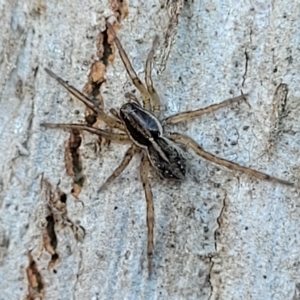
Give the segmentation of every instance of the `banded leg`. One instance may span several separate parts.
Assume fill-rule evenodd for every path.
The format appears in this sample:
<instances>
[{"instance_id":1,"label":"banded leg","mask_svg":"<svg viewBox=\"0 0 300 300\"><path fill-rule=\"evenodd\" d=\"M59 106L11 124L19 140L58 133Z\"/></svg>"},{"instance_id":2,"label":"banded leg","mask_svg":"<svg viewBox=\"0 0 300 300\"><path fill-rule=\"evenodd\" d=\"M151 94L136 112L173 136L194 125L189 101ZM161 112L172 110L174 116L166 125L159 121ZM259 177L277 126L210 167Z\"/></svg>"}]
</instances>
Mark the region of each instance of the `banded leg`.
<instances>
[{"instance_id":1,"label":"banded leg","mask_svg":"<svg viewBox=\"0 0 300 300\"><path fill-rule=\"evenodd\" d=\"M167 124L174 124L188 120L192 118L201 116L208 113L211 113L219 109L237 102L239 102L246 99L247 94L243 95L242 95L232 98L230 98L220 103L216 104L214 104L205 108L203 108L191 111L187 111L173 115L164 119L162 122L164 125Z\"/></svg>"},{"instance_id":2,"label":"banded leg","mask_svg":"<svg viewBox=\"0 0 300 300\"><path fill-rule=\"evenodd\" d=\"M140 175L143 186L144 191L147 204L147 223L148 233L147 246L148 268L148 272L149 276L151 276L152 270L152 263L154 244L154 213L153 196L151 188L151 185L148 176L150 165L150 163L148 158L144 153L142 159L141 164Z\"/></svg>"},{"instance_id":3,"label":"banded leg","mask_svg":"<svg viewBox=\"0 0 300 300\"><path fill-rule=\"evenodd\" d=\"M139 152L139 149L134 145L132 145L126 152L123 159L121 163L107 179L103 185L102 185L98 191L98 192L102 191L119 176L129 164L132 158L135 153Z\"/></svg>"},{"instance_id":4,"label":"banded leg","mask_svg":"<svg viewBox=\"0 0 300 300\"><path fill-rule=\"evenodd\" d=\"M153 42L152 48L151 49L148 55L146 63L145 80L147 87L149 95L150 94L152 101L152 110L154 114L154 115L158 116L160 112L160 100L158 95L153 85L152 78L151 79L152 63L153 57L156 46L157 48L158 40L158 36L156 36Z\"/></svg>"},{"instance_id":5,"label":"banded leg","mask_svg":"<svg viewBox=\"0 0 300 300\"><path fill-rule=\"evenodd\" d=\"M128 142L131 140L130 139L127 134L110 132L82 124L65 124L57 123L59 124L51 123L41 123L40 125L47 128L51 128L70 129L75 129L83 131L87 131L91 133L96 134L109 140L124 142Z\"/></svg>"},{"instance_id":6,"label":"banded leg","mask_svg":"<svg viewBox=\"0 0 300 300\"><path fill-rule=\"evenodd\" d=\"M120 42L116 35L116 34L111 24L107 22L107 26L114 38L114 41L119 51L120 56L122 60L127 72L131 79L133 83L141 93L143 100L143 105L145 109L151 111L151 100L149 94L147 90L139 78L132 66L129 59Z\"/></svg>"},{"instance_id":7,"label":"banded leg","mask_svg":"<svg viewBox=\"0 0 300 300\"><path fill-rule=\"evenodd\" d=\"M174 141L185 145L190 148L194 150L196 154L212 162L226 167L232 170L239 171L251 176L264 180L290 186L293 186L294 184L285 180L277 178L261 172L245 167L239 165L235 163L218 157L206 151L195 141L191 138L182 134L178 133L173 133L168 137Z\"/></svg>"},{"instance_id":8,"label":"banded leg","mask_svg":"<svg viewBox=\"0 0 300 300\"><path fill-rule=\"evenodd\" d=\"M105 114L103 110L101 109L89 98L75 88L67 83L67 82L58 76L50 70L46 68L45 69L45 70L49 75L55 79L64 87L74 96L79 100L85 104L85 105L96 113L99 118L109 126L113 128L117 128L123 131L125 131L124 125L120 122L112 118L106 114Z\"/></svg>"}]
</instances>

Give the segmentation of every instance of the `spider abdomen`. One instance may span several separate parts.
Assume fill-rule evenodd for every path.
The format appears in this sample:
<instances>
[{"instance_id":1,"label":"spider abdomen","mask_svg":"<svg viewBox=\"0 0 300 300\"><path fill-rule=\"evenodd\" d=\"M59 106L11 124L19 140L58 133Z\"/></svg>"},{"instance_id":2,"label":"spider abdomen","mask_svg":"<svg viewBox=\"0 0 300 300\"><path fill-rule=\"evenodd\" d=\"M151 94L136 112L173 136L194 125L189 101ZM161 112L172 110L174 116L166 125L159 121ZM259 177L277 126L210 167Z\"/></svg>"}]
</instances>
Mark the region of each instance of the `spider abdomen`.
<instances>
[{"instance_id":1,"label":"spider abdomen","mask_svg":"<svg viewBox=\"0 0 300 300\"><path fill-rule=\"evenodd\" d=\"M156 139L156 144L159 146L161 151L157 151L153 145L147 147L147 153L150 161L152 165L161 177L168 179L182 180L185 178L186 170L186 159L180 148L173 142L168 139L164 137L159 137L161 138ZM162 151L164 153L164 157L160 155ZM166 156L167 160L164 158Z\"/></svg>"}]
</instances>

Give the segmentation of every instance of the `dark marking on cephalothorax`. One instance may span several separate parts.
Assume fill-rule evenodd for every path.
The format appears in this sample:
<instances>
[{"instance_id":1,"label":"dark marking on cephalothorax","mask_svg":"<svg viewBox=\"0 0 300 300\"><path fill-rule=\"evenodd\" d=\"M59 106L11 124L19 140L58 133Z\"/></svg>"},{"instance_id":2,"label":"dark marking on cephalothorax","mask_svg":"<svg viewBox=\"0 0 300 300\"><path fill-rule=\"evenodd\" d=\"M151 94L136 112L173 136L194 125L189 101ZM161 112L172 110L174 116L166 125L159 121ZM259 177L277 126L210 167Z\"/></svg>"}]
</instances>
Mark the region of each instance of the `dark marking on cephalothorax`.
<instances>
[{"instance_id":1,"label":"dark marking on cephalothorax","mask_svg":"<svg viewBox=\"0 0 300 300\"><path fill-rule=\"evenodd\" d=\"M163 135L163 130L159 120L151 113L141 107L136 103L126 103L121 107L120 112L120 116L125 124L127 131L134 143L141 147L146 148L151 144L150 139L154 140Z\"/></svg>"}]
</instances>

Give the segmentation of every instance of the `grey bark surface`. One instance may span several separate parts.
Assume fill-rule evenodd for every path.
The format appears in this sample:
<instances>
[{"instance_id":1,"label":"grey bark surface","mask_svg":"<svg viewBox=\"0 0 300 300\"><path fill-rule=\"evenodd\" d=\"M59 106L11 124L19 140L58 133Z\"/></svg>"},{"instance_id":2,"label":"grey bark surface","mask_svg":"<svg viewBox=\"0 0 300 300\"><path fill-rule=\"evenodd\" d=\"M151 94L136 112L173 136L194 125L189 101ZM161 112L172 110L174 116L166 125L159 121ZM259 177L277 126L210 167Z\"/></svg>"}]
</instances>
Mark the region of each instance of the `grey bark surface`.
<instances>
[{"instance_id":1,"label":"grey bark surface","mask_svg":"<svg viewBox=\"0 0 300 300\"><path fill-rule=\"evenodd\" d=\"M111 3L107 1L21 1L1 1L0 51L0 147L1 187L0 210L0 299L33 299L35 285L29 279L35 269L42 284L40 298L48 299L300 299L300 221L299 194L300 138L299 130L300 8L297 1L186 1L180 14L177 35L164 71L160 75L153 71L154 83L162 100L163 115L167 116L177 112L204 107L242 93L249 93L248 104L242 103L167 130L177 130L193 137L207 150L219 156L296 183L293 188L258 180L209 163L191 154L191 172L183 183L174 183L159 179L153 171L150 176L154 196L155 214L155 240L154 269L151 279L147 275L146 245L147 241L146 204L139 176L140 157L136 156L119 178L105 190L98 194L100 186L120 162L128 146L113 143L96 152L97 137L83 132L80 155L86 181L77 199L71 195L72 178L67 174L65 164L65 146L70 134L62 130L45 130L38 125L43 122L75 123L84 120L85 107L45 73L44 67L48 67L80 90L86 83L90 67L95 59L97 34L105 29L105 18L112 16ZM143 78L144 64L154 36L158 33L161 43L156 55L156 71L163 55L165 34L169 21L168 6L162 1L130 1L128 17L122 21L118 35L139 76ZM117 53L115 60L107 67L106 82L100 87L106 110L120 107L125 100L124 93L135 90ZM53 268L49 268L52 254L45 248L45 231L49 223L47 185L66 194L66 215L60 216L70 224L55 223L56 245L51 244L60 259ZM85 238L77 238L73 231L76 226L84 228Z\"/></svg>"}]
</instances>

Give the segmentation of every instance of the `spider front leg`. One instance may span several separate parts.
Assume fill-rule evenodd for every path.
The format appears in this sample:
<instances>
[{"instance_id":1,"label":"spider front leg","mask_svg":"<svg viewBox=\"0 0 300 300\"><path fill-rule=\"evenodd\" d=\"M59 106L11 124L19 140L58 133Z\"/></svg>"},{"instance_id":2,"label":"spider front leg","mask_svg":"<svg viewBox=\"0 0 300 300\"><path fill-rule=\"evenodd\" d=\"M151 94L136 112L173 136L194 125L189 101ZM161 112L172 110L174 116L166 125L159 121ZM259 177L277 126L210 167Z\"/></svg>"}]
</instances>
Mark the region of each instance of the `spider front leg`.
<instances>
[{"instance_id":1,"label":"spider front leg","mask_svg":"<svg viewBox=\"0 0 300 300\"><path fill-rule=\"evenodd\" d=\"M100 187L99 192L103 190L121 174L128 165L132 159L132 158L136 152L137 153L141 150L134 145L132 145L126 152L123 159L121 163L107 179L104 184Z\"/></svg>"},{"instance_id":2,"label":"spider front leg","mask_svg":"<svg viewBox=\"0 0 300 300\"><path fill-rule=\"evenodd\" d=\"M156 36L153 42L152 48L151 49L148 55L146 63L145 80L149 94L150 94L152 101L152 110L154 114L154 115L158 116L160 112L160 100L158 95L153 85L152 78L151 79L152 63L153 57L156 46L157 48L158 40L158 36Z\"/></svg>"},{"instance_id":3,"label":"spider front leg","mask_svg":"<svg viewBox=\"0 0 300 300\"><path fill-rule=\"evenodd\" d=\"M230 169L242 172L248 175L253 176L262 180L264 180L290 186L293 186L294 184L285 180L277 178L261 172L245 167L239 165L235 163L218 157L206 151L195 141L191 138L185 135L178 133L171 133L169 138L176 142L183 144L190 148L194 150L196 154L212 162L226 167Z\"/></svg>"},{"instance_id":4,"label":"spider front leg","mask_svg":"<svg viewBox=\"0 0 300 300\"><path fill-rule=\"evenodd\" d=\"M117 128L123 131L125 131L124 125L120 122L112 118L106 114L105 114L103 110L101 109L89 98L75 88L67 83L67 82L58 76L50 70L46 68L45 69L45 70L49 75L55 79L64 87L74 96L97 114L98 118L102 120L104 122L109 126L113 128Z\"/></svg>"},{"instance_id":5,"label":"spider front leg","mask_svg":"<svg viewBox=\"0 0 300 300\"><path fill-rule=\"evenodd\" d=\"M91 133L96 134L109 140L117 141L122 142L126 142L130 141L130 139L127 134L110 132L82 124L71 124L51 123L41 123L40 125L47 128L51 128L70 129L76 129L82 131L87 131Z\"/></svg>"},{"instance_id":6,"label":"spider front leg","mask_svg":"<svg viewBox=\"0 0 300 300\"><path fill-rule=\"evenodd\" d=\"M154 244L154 213L153 196L151 188L151 185L148 177L150 165L150 162L146 154L143 154L142 161L141 159L141 164L140 175L143 186L144 191L147 205L147 223L148 233L147 246L148 268L148 272L149 276L151 275L152 271L152 263Z\"/></svg>"},{"instance_id":7,"label":"spider front leg","mask_svg":"<svg viewBox=\"0 0 300 300\"><path fill-rule=\"evenodd\" d=\"M219 109L237 102L239 102L246 99L247 94L243 95L241 95L234 98L230 98L220 103L216 104L214 104L205 108L195 110L191 111L187 111L173 115L164 119L162 122L165 125L170 124L174 124L188 120L192 118L201 116L208 113L211 113Z\"/></svg>"},{"instance_id":8,"label":"spider front leg","mask_svg":"<svg viewBox=\"0 0 300 300\"><path fill-rule=\"evenodd\" d=\"M151 100L149 94L147 90L139 78L132 66L128 57L119 40L112 26L109 22L106 22L108 28L112 35L113 35L114 41L119 51L120 56L122 60L127 72L131 79L133 83L140 92L142 96L143 100L143 105L145 109L151 111Z\"/></svg>"}]
</instances>

